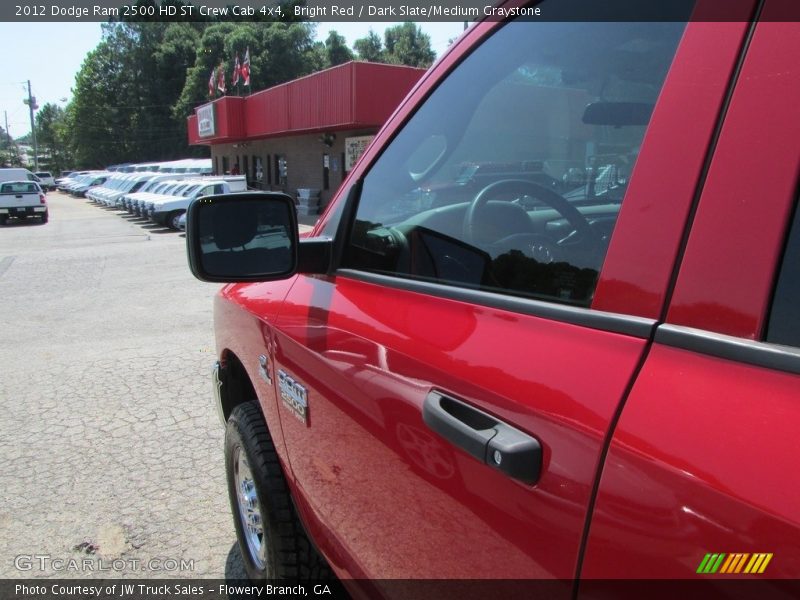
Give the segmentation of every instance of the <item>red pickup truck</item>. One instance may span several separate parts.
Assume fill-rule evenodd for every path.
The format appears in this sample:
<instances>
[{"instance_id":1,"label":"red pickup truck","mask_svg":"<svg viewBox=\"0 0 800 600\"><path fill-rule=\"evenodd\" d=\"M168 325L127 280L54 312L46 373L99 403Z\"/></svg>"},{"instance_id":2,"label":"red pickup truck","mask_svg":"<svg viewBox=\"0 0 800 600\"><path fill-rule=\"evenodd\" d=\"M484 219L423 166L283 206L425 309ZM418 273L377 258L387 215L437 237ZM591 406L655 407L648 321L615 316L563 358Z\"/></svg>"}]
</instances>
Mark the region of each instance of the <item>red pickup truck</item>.
<instances>
[{"instance_id":1,"label":"red pickup truck","mask_svg":"<svg viewBox=\"0 0 800 600\"><path fill-rule=\"evenodd\" d=\"M250 577L314 577L329 567L353 589L364 580L495 578L560 580L553 597L589 596L602 579L798 579L800 574L800 217L797 207L800 154L800 31L798 4L775 0L727 1L725 21L705 18L700 0L686 21L550 20L513 16L505 22L478 22L424 76L372 143L308 238L298 239L292 199L276 194L242 194L205 198L189 207L187 241L191 269L204 281L227 282L214 303L219 360L214 370L216 399L226 430L226 463L234 520ZM487 170L477 190L458 179L465 164L534 164L535 170ZM562 2L539 2L543 16Z\"/></svg>"}]
</instances>

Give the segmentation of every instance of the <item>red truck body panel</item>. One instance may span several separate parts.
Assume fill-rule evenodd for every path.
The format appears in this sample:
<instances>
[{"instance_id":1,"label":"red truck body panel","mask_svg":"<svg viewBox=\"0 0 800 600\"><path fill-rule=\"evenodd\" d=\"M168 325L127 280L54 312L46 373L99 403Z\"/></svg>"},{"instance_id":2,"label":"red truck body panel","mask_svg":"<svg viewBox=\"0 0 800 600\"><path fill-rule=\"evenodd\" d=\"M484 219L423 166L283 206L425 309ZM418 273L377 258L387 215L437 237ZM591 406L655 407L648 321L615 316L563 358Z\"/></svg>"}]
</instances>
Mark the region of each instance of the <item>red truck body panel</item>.
<instances>
[{"instance_id":1,"label":"red truck body panel","mask_svg":"<svg viewBox=\"0 0 800 600\"><path fill-rule=\"evenodd\" d=\"M792 465L800 454L798 375L682 347L659 337L661 323L752 340L761 340L800 172L800 24L767 20L778 0L767 0L755 32L747 22L693 22L687 27L648 128L600 275L591 310L649 320L650 335L628 335L417 292L348 271L299 276L277 283L227 286L216 304L217 343L223 358L236 354L253 383L304 524L338 575L345 578L554 578L568 581L554 596L572 597L574 578L692 578L706 552L774 552L770 576L798 578L800 571L796 542L800 533L800 479ZM421 419L422 402L434 388L505 420L542 441L543 477L532 487L499 475L433 433ZM351 186L366 174L386 145L447 73L500 24L478 22L416 85L366 151L311 234L331 233ZM308 423L304 423L282 408L276 389L257 375L261 353L308 388ZM730 13L747 20L756 8L756 0L736 0ZM591 598L591 581L579 590Z\"/></svg>"},{"instance_id":2,"label":"red truck body panel","mask_svg":"<svg viewBox=\"0 0 800 600\"><path fill-rule=\"evenodd\" d=\"M747 23L737 22L713 23L689 23L658 102L618 218L616 233L612 239L593 301L593 308L657 319L662 315L668 288L680 249L683 232L694 202L697 186L748 27ZM748 0L730 8L746 17L753 9L753 2ZM687 115L691 115L691 126L687 127Z\"/></svg>"},{"instance_id":3,"label":"red truck body panel","mask_svg":"<svg viewBox=\"0 0 800 600\"><path fill-rule=\"evenodd\" d=\"M582 576L590 579L611 577L683 578L696 571L706 552L774 553L768 569L771 578L797 578L800 571L796 542L800 534L799 473L792 467L800 453L796 431L800 416L797 400L798 375L663 345L658 337L627 401L604 466ZM800 100L800 22L763 21L756 28L734 92L691 231L666 323L738 337L723 342L736 345L738 338L761 340L786 235L786 225L796 200L800 158L800 114L796 109ZM761 19L770 19L772 7L768 1ZM754 350L769 351L769 345L753 343ZM742 572L734 577L753 577Z\"/></svg>"},{"instance_id":4,"label":"red truck body panel","mask_svg":"<svg viewBox=\"0 0 800 600\"><path fill-rule=\"evenodd\" d=\"M797 397L798 376L655 344L626 404L605 463L581 577L588 579L615 578L688 578L694 575L706 553L774 553L768 572L770 578L798 578L800 562L795 543L800 533L800 513L796 499L800 481L797 470L786 466L794 462L800 450L796 429L800 413ZM754 577L742 572L739 577Z\"/></svg>"},{"instance_id":5,"label":"red truck body panel","mask_svg":"<svg viewBox=\"0 0 800 600\"><path fill-rule=\"evenodd\" d=\"M281 414L291 468L314 514L349 556L361 559L342 566L347 576L386 579L421 578L465 578L477 574L503 579L573 577L593 481L607 427L646 344L644 340L450 300L433 299L417 293L385 289L341 275L332 278L300 276L278 321L276 366L308 386L309 426ZM491 413L543 440L545 468L540 482L531 488L493 471L438 438L422 423L422 403L431 389L445 391ZM456 560L447 550L452 544L473 549Z\"/></svg>"},{"instance_id":6,"label":"red truck body panel","mask_svg":"<svg viewBox=\"0 0 800 600\"><path fill-rule=\"evenodd\" d=\"M754 339L762 335L777 267L783 248L786 224L797 197L797 183L800 172L800 120L796 111L800 98L800 22L766 22L759 23L751 42L710 169L691 232L667 319L671 323ZM764 18L769 18L771 2L765 6Z\"/></svg>"}]
</instances>

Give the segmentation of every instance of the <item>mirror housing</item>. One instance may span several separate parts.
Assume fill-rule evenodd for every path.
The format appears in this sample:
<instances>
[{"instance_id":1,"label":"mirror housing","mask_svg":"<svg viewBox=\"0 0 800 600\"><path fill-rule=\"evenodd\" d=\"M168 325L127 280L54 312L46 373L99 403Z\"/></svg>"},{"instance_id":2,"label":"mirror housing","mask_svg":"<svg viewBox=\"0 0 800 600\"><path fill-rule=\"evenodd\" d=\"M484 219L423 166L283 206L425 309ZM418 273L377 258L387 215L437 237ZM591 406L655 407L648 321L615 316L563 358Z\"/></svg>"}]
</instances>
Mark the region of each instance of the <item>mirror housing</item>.
<instances>
[{"instance_id":1,"label":"mirror housing","mask_svg":"<svg viewBox=\"0 0 800 600\"><path fill-rule=\"evenodd\" d=\"M289 278L297 270L298 227L293 199L285 194L273 193L247 193L210 195L195 199L187 208L186 236L189 265L193 275L202 281L223 283L267 281Z\"/></svg>"},{"instance_id":2,"label":"mirror housing","mask_svg":"<svg viewBox=\"0 0 800 600\"><path fill-rule=\"evenodd\" d=\"M324 274L330 271L333 243L330 238L299 238L295 204L291 196L281 193L245 192L234 194L209 195L196 198L187 208L186 229L187 252L190 269L195 277L202 281L222 283L262 282L286 279L297 273Z\"/></svg>"}]
</instances>

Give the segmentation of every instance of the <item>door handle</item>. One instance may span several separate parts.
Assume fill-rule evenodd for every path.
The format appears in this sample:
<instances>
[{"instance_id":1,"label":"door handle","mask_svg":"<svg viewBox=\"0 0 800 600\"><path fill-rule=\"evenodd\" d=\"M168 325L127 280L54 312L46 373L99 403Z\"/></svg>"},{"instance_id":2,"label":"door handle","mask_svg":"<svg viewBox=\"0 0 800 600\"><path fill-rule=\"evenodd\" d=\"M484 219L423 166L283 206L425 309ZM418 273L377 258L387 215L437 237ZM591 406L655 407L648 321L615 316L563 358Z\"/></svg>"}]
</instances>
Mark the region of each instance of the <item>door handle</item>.
<instances>
[{"instance_id":1,"label":"door handle","mask_svg":"<svg viewBox=\"0 0 800 600\"><path fill-rule=\"evenodd\" d=\"M540 477L542 461L542 451L540 443L533 437L472 406L436 391L431 391L426 397L423 403L423 419L428 427L455 445L482 462L514 479L530 484L536 483Z\"/></svg>"}]
</instances>

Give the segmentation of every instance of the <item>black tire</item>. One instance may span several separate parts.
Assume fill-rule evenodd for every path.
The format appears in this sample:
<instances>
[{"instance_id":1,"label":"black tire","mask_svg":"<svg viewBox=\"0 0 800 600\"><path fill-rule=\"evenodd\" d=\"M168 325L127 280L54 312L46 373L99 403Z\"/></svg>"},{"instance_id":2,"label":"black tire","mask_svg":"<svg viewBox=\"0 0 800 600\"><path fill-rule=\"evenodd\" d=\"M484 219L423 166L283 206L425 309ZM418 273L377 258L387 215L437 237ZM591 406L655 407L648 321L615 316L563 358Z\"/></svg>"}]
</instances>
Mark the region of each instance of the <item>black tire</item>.
<instances>
[{"instance_id":1,"label":"black tire","mask_svg":"<svg viewBox=\"0 0 800 600\"><path fill-rule=\"evenodd\" d=\"M44 224L48 222L49 218L49 216L47 212L46 212L42 215L41 216L41 223Z\"/></svg>"},{"instance_id":2,"label":"black tire","mask_svg":"<svg viewBox=\"0 0 800 600\"><path fill-rule=\"evenodd\" d=\"M8 216L6 215L0 215L0 226L4 226L7 225L8 220Z\"/></svg>"},{"instance_id":3,"label":"black tire","mask_svg":"<svg viewBox=\"0 0 800 600\"><path fill-rule=\"evenodd\" d=\"M178 225L178 221L182 215L186 211L180 210L170 212L166 220L166 225L171 229L177 231L180 229Z\"/></svg>"},{"instance_id":4,"label":"black tire","mask_svg":"<svg viewBox=\"0 0 800 600\"><path fill-rule=\"evenodd\" d=\"M225 438L225 461L229 495L237 537L245 568L250 579L254 581L262 581L266 579L311 579L328 580L333 577L330 568L309 541L297 516L290 495L272 440L257 403L252 401L237 406L232 412L227 424ZM237 484L237 462L243 454L250 472L263 528L261 562L255 555L245 536L245 517L240 507L240 496Z\"/></svg>"}]
</instances>

